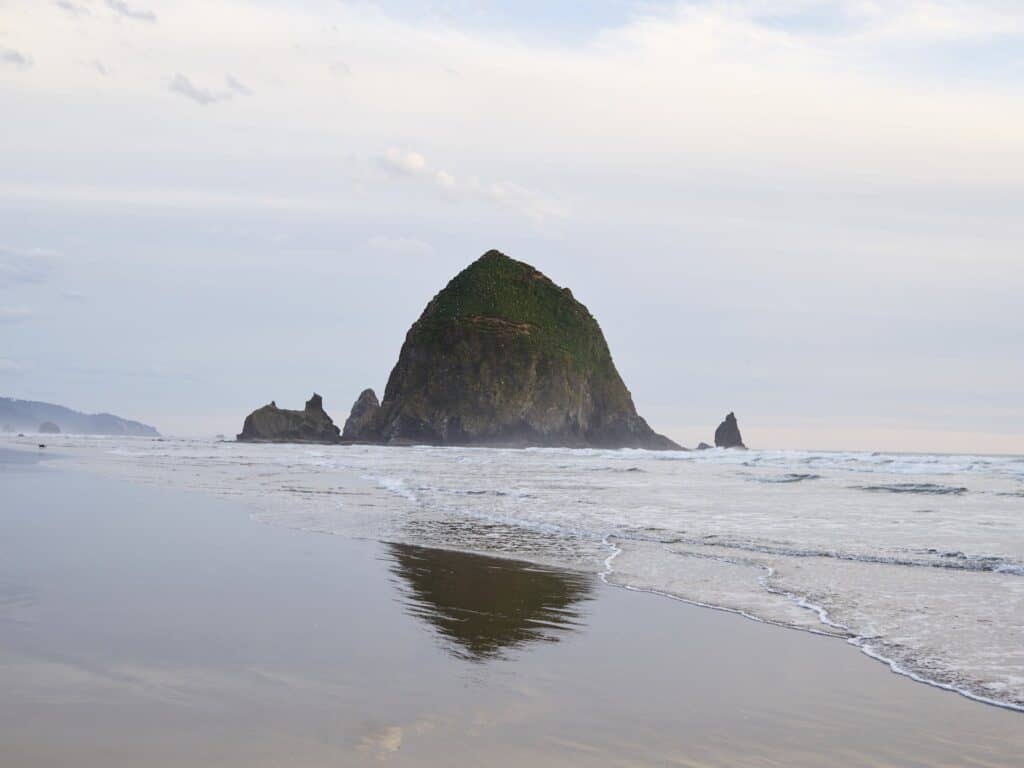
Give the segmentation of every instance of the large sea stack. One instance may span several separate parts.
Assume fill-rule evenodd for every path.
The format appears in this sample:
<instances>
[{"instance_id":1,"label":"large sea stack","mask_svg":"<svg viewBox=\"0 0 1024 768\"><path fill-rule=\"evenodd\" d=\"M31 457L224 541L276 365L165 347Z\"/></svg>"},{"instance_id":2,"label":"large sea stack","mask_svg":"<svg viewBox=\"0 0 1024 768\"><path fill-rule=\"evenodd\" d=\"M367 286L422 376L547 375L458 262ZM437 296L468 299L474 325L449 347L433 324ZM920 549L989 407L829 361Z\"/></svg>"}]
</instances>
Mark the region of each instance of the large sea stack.
<instances>
[{"instance_id":1,"label":"large sea stack","mask_svg":"<svg viewBox=\"0 0 1024 768\"><path fill-rule=\"evenodd\" d=\"M631 396L616 369L600 327L583 304L531 266L491 250L456 276L429 304L407 334L398 361L391 374L372 431L374 439L387 443L422 443L442 445L549 446L620 448L676 449L680 446L653 431L636 412Z\"/></svg>"},{"instance_id":2,"label":"large sea stack","mask_svg":"<svg viewBox=\"0 0 1024 768\"><path fill-rule=\"evenodd\" d=\"M321 396L314 393L302 411L281 409L273 402L252 412L245 420L242 432L237 435L237 440L245 442L301 442L334 443L340 440L340 430L324 410Z\"/></svg>"}]
</instances>

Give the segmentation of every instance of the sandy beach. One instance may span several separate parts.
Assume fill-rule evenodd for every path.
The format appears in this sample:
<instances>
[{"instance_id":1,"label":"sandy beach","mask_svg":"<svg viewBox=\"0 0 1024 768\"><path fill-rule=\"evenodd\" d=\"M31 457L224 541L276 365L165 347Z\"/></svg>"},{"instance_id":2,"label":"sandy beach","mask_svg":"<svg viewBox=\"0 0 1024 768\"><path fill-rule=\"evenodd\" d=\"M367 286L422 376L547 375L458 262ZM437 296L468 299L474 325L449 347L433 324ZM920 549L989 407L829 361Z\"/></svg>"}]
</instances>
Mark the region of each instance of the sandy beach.
<instances>
[{"instance_id":1,"label":"sandy beach","mask_svg":"<svg viewBox=\"0 0 1024 768\"><path fill-rule=\"evenodd\" d=\"M252 521L245 507L193 493L150 488L63 468L59 460L35 463L6 451L2 470L0 596L0 763L13 766L324 766L328 765L749 766L1016 766L1024 745L1020 714L985 705L897 676L842 641L772 626L603 584L595 576L485 557L274 528Z\"/></svg>"}]
</instances>

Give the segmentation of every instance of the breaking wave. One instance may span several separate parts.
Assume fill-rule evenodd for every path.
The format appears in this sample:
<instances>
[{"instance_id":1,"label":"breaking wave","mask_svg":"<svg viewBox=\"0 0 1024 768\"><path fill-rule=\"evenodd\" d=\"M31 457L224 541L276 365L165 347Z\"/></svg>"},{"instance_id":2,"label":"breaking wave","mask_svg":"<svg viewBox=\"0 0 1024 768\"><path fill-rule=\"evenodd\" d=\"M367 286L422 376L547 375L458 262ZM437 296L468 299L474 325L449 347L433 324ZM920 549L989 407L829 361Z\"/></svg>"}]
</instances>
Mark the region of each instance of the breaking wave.
<instances>
[{"instance_id":1,"label":"breaking wave","mask_svg":"<svg viewBox=\"0 0 1024 768\"><path fill-rule=\"evenodd\" d=\"M892 483L890 484L867 485L855 486L860 490L872 492L885 493L935 495L961 495L968 492L968 488L960 486L948 486L935 483Z\"/></svg>"}]
</instances>

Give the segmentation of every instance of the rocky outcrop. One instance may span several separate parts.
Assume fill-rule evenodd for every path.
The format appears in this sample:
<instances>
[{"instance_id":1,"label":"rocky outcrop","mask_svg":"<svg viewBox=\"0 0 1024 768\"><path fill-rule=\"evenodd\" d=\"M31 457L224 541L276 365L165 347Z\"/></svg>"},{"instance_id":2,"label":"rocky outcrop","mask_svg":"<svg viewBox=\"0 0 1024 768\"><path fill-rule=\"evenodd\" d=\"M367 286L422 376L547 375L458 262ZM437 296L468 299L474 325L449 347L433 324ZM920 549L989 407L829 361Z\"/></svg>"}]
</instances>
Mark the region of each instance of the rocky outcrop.
<instances>
[{"instance_id":1,"label":"rocky outcrop","mask_svg":"<svg viewBox=\"0 0 1024 768\"><path fill-rule=\"evenodd\" d=\"M422 443L448 445L558 446L620 448L679 449L674 442L654 432L636 411L629 392L616 369L600 327L584 305L531 266L491 250L456 276L428 305L407 334L375 419L374 430L378 440L389 443Z\"/></svg>"},{"instance_id":2,"label":"rocky outcrop","mask_svg":"<svg viewBox=\"0 0 1024 768\"><path fill-rule=\"evenodd\" d=\"M273 402L252 412L245 420L242 432L236 436L239 441L250 442L301 442L334 443L340 440L339 429L324 410L321 396L315 392L302 411L281 409Z\"/></svg>"},{"instance_id":3,"label":"rocky outcrop","mask_svg":"<svg viewBox=\"0 0 1024 768\"><path fill-rule=\"evenodd\" d=\"M376 442L379 438L376 429L376 421L380 406L378 399L373 389L366 389L359 396L353 406L349 416L344 425L341 440L359 442Z\"/></svg>"},{"instance_id":4,"label":"rocky outcrop","mask_svg":"<svg viewBox=\"0 0 1024 768\"><path fill-rule=\"evenodd\" d=\"M697 447L697 450L708 450L713 448L714 447L704 442L700 442Z\"/></svg>"},{"instance_id":5,"label":"rocky outcrop","mask_svg":"<svg viewBox=\"0 0 1024 768\"><path fill-rule=\"evenodd\" d=\"M715 447L734 448L746 449L745 448L735 415L731 411L715 431Z\"/></svg>"},{"instance_id":6,"label":"rocky outcrop","mask_svg":"<svg viewBox=\"0 0 1024 768\"><path fill-rule=\"evenodd\" d=\"M38 432L42 434L60 434L61 430L58 425L50 421L46 421L39 425Z\"/></svg>"}]
</instances>

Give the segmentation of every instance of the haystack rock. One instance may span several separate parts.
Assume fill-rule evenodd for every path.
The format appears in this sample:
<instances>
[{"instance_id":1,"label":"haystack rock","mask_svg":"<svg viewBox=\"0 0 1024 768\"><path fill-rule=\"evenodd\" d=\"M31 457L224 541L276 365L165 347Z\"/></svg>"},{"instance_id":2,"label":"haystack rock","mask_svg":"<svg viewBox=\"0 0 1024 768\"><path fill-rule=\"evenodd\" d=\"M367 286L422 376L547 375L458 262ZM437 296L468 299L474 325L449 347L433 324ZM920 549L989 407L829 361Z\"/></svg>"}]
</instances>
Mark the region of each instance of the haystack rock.
<instances>
[{"instance_id":1,"label":"haystack rock","mask_svg":"<svg viewBox=\"0 0 1024 768\"><path fill-rule=\"evenodd\" d=\"M315 392L302 411L281 409L273 402L252 412L245 420L242 432L236 436L239 441L250 442L301 442L334 443L340 441L339 429L324 410L321 396Z\"/></svg>"},{"instance_id":2,"label":"haystack rock","mask_svg":"<svg viewBox=\"0 0 1024 768\"><path fill-rule=\"evenodd\" d=\"M55 423L48 421L39 425L38 432L42 434L60 434L62 429Z\"/></svg>"},{"instance_id":3,"label":"haystack rock","mask_svg":"<svg viewBox=\"0 0 1024 768\"><path fill-rule=\"evenodd\" d=\"M491 250L456 276L429 304L408 332L385 390L373 427L379 441L390 443L422 443L440 445L547 446L618 448L679 449L673 441L653 431L636 411L630 394L618 373L598 323L567 288L561 288L531 266Z\"/></svg>"},{"instance_id":4,"label":"haystack rock","mask_svg":"<svg viewBox=\"0 0 1024 768\"><path fill-rule=\"evenodd\" d=\"M349 416L344 425L342 441L372 442L378 439L375 425L380 406L378 399L373 389L366 389L359 396L353 406Z\"/></svg>"},{"instance_id":5,"label":"haystack rock","mask_svg":"<svg viewBox=\"0 0 1024 768\"><path fill-rule=\"evenodd\" d=\"M735 415L731 411L715 431L715 443L716 447L732 448L745 448Z\"/></svg>"}]
</instances>

